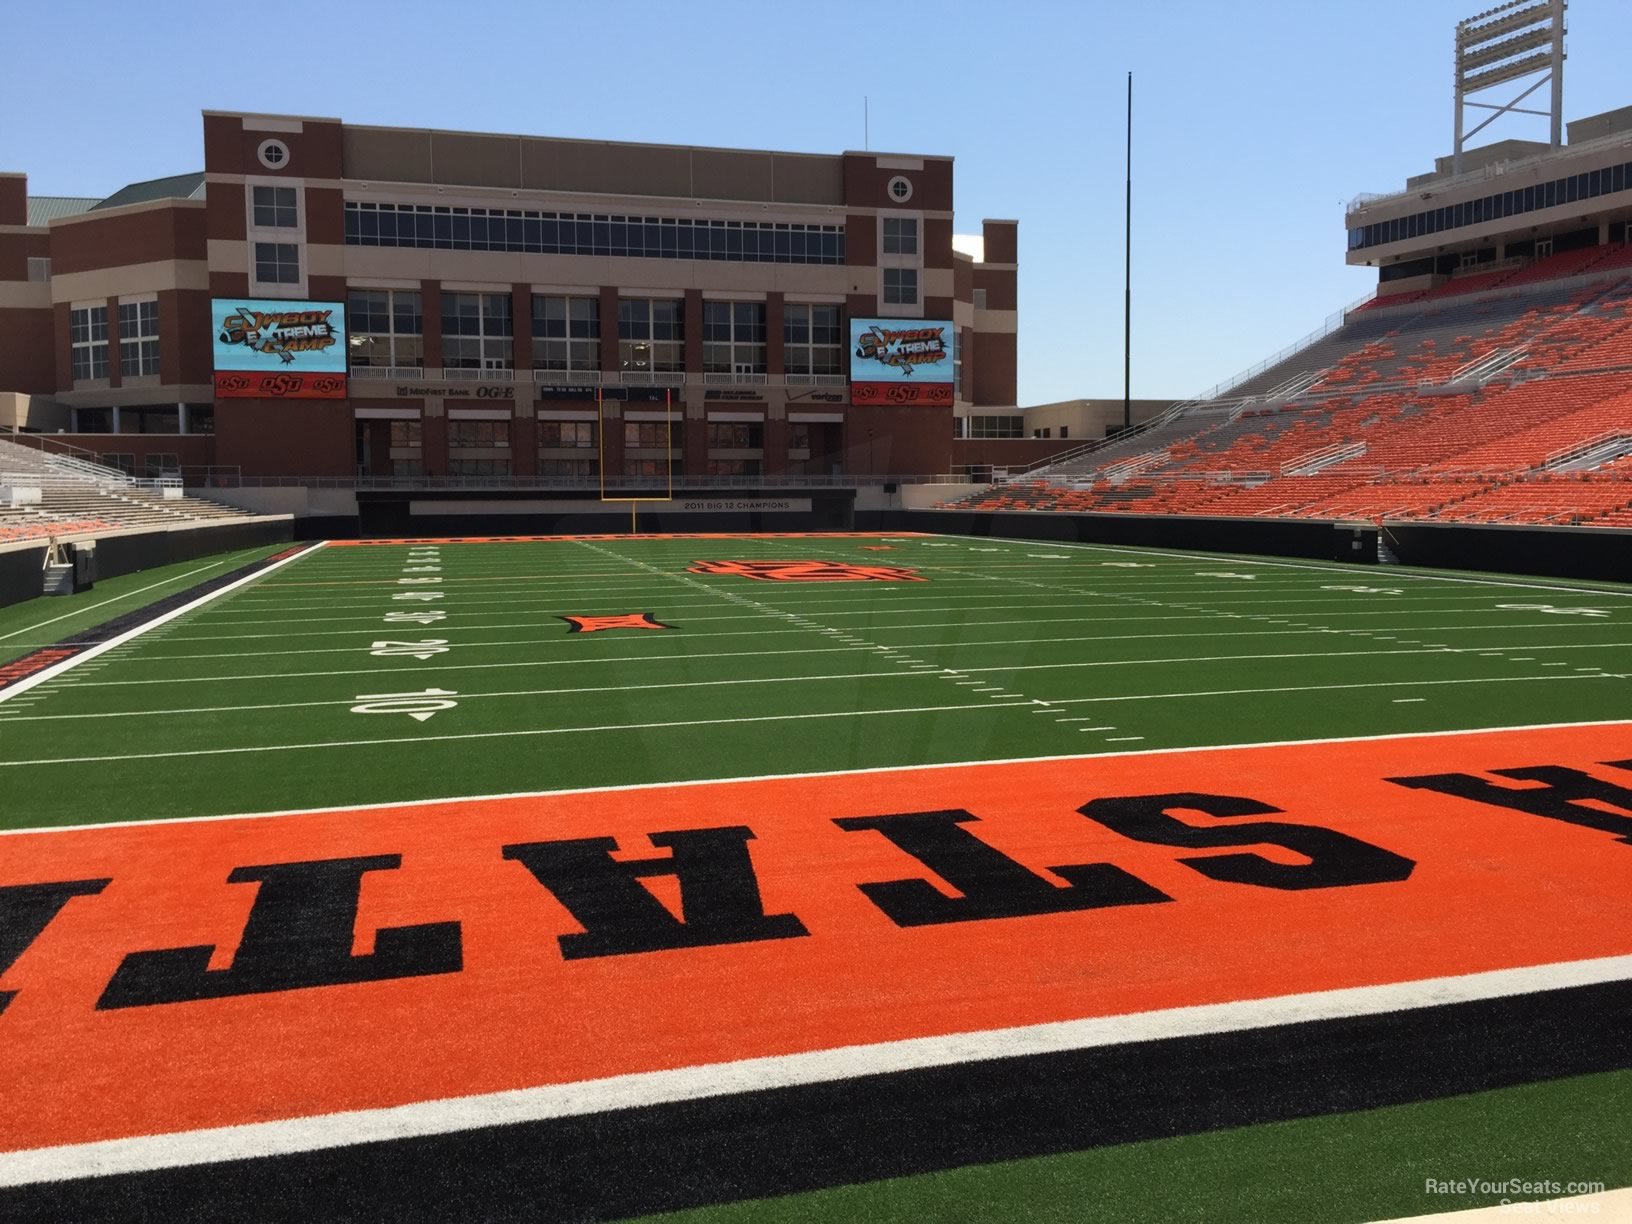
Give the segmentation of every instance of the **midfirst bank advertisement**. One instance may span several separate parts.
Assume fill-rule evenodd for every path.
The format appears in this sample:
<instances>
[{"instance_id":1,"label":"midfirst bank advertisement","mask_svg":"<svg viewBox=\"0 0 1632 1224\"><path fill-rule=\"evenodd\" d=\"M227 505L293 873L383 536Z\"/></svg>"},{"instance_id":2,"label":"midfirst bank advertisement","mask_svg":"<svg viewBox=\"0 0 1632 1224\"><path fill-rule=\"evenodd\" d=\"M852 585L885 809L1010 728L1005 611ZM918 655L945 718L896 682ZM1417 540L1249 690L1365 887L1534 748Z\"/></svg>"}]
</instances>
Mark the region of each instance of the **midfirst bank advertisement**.
<instances>
[{"instance_id":1,"label":"midfirst bank advertisement","mask_svg":"<svg viewBox=\"0 0 1632 1224\"><path fill-rule=\"evenodd\" d=\"M886 319L852 318L850 326L850 378L853 404L952 404L954 396L954 355L956 328L950 320Z\"/></svg>"},{"instance_id":2,"label":"midfirst bank advertisement","mask_svg":"<svg viewBox=\"0 0 1632 1224\"><path fill-rule=\"evenodd\" d=\"M346 392L347 346L344 303L245 299L216 299L212 301L213 359L217 397L344 398Z\"/></svg>"}]
</instances>

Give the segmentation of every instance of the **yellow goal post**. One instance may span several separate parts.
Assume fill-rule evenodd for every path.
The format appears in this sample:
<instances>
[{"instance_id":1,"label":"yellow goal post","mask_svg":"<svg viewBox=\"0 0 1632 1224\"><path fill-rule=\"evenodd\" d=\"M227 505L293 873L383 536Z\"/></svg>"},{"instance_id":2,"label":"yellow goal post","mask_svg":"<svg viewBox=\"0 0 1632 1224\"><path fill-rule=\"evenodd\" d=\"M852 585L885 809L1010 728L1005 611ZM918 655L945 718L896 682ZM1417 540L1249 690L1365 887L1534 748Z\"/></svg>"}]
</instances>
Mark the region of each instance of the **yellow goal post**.
<instances>
[{"instance_id":1,"label":"yellow goal post","mask_svg":"<svg viewBox=\"0 0 1632 1224\"><path fill-rule=\"evenodd\" d=\"M662 495L646 496L622 495L621 491L609 492L607 483L605 415L603 390L598 387L596 392L599 470L599 500L603 503L619 504L628 503L630 510L630 535L636 534L638 507L644 503L672 502L674 474L673 453L673 388L665 388L664 404L665 432L664 459L665 491Z\"/></svg>"}]
</instances>

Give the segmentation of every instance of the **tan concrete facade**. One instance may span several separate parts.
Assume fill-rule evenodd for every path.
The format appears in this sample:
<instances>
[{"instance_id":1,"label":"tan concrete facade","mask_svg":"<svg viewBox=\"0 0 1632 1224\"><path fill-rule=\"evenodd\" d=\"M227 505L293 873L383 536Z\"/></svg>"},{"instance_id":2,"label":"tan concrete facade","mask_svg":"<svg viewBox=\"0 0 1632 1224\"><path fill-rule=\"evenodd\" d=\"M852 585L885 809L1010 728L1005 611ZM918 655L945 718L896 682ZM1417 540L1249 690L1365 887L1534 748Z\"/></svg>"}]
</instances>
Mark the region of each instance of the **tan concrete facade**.
<instances>
[{"instance_id":1,"label":"tan concrete facade","mask_svg":"<svg viewBox=\"0 0 1632 1224\"><path fill-rule=\"evenodd\" d=\"M1121 399L1079 399L1025 407L1022 412L1026 437L1088 441L1099 440L1123 428L1124 405ZM1133 426L1142 424L1172 407L1174 400L1133 400L1128 405Z\"/></svg>"},{"instance_id":2,"label":"tan concrete facade","mask_svg":"<svg viewBox=\"0 0 1632 1224\"><path fill-rule=\"evenodd\" d=\"M0 390L29 397L25 428L75 428L88 450L151 450L149 434L198 434L180 450L249 476L469 476L554 481L648 474L666 464L647 427L670 411L676 476L926 475L951 469L954 407L852 405L848 379L850 318L954 319L959 356L958 413L1015 403L1018 239L1015 221L986 221L984 260L953 252L954 165L950 157L862 152L819 155L345 125L339 119L204 112L202 190L29 223L26 178L0 173ZM213 392L211 297L349 303L350 362L344 399L218 399ZM157 321L157 369L131 365L136 339L119 335L121 308L149 301ZM359 332L362 300L399 306L387 335ZM566 309L593 313L585 334L557 338L551 320ZM444 334L443 322L479 303L478 335Z\"/></svg>"}]
</instances>

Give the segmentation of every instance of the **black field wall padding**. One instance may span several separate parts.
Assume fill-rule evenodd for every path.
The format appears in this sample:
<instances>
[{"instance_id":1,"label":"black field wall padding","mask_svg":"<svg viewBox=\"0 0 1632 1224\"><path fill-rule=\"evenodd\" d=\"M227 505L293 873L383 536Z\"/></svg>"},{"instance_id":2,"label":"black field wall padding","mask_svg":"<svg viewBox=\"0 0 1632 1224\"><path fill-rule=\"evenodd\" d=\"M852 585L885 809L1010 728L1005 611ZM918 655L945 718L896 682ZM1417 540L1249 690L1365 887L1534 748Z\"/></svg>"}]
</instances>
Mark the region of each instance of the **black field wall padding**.
<instances>
[{"instance_id":1,"label":"black field wall padding","mask_svg":"<svg viewBox=\"0 0 1632 1224\"><path fill-rule=\"evenodd\" d=\"M996 512L923 510L857 513L857 530L905 530L1011 539L1098 544L1375 563L1377 529L1370 524L1313 520L1005 511Z\"/></svg>"},{"instance_id":2,"label":"black field wall padding","mask_svg":"<svg viewBox=\"0 0 1632 1224\"><path fill-rule=\"evenodd\" d=\"M479 500L492 506L491 513L435 514L436 502L445 500L467 503L475 499L467 492L358 494L359 528L363 538L411 538L510 535L627 534L631 520L629 503L603 502L594 498L582 499L583 511L544 513L507 507L507 503L567 500L534 491L484 495ZM754 512L659 510L651 503L636 503L635 522L640 533L732 533L837 531L855 529L854 489L782 489L770 490L730 489L709 493L676 493L675 502L700 501L732 502L799 499L811 501L810 511Z\"/></svg>"},{"instance_id":3,"label":"black field wall padding","mask_svg":"<svg viewBox=\"0 0 1632 1224\"><path fill-rule=\"evenodd\" d=\"M292 541L294 520L285 519L272 522L228 522L178 530L156 530L97 538L97 570L99 582L156 567L203 558L225 552ZM43 561L47 546L43 541L36 547L0 552L0 607L42 595L43 588Z\"/></svg>"},{"instance_id":4,"label":"black field wall padding","mask_svg":"<svg viewBox=\"0 0 1632 1224\"><path fill-rule=\"evenodd\" d=\"M1632 530L1579 527L1519 526L1408 522L1384 522L1385 539L1404 565L1555 577L1632 582Z\"/></svg>"},{"instance_id":5,"label":"black field wall padding","mask_svg":"<svg viewBox=\"0 0 1632 1224\"><path fill-rule=\"evenodd\" d=\"M37 547L33 546L0 552L0 607L22 602L43 595L43 569L47 546L42 542Z\"/></svg>"}]
</instances>

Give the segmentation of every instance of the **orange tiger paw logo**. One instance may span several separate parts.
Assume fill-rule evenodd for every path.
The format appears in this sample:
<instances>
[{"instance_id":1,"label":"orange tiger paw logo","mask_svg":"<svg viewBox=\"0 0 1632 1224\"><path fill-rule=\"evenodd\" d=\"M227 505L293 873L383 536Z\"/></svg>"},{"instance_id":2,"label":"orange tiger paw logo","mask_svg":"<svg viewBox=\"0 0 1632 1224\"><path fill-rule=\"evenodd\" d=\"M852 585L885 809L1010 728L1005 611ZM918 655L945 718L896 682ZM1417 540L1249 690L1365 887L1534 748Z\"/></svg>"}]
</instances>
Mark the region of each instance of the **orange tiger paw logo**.
<instances>
[{"instance_id":1,"label":"orange tiger paw logo","mask_svg":"<svg viewBox=\"0 0 1632 1224\"><path fill-rule=\"evenodd\" d=\"M879 565L866 565L818 560L764 561L716 560L695 562L687 571L694 574L738 576L760 581L826 582L880 581L885 582L919 582L927 581L908 568Z\"/></svg>"},{"instance_id":2,"label":"orange tiger paw logo","mask_svg":"<svg viewBox=\"0 0 1632 1224\"><path fill-rule=\"evenodd\" d=\"M591 633L615 629L668 630L675 627L657 621L651 612L600 616L584 615L566 615L559 618L569 623L569 633Z\"/></svg>"}]
</instances>

